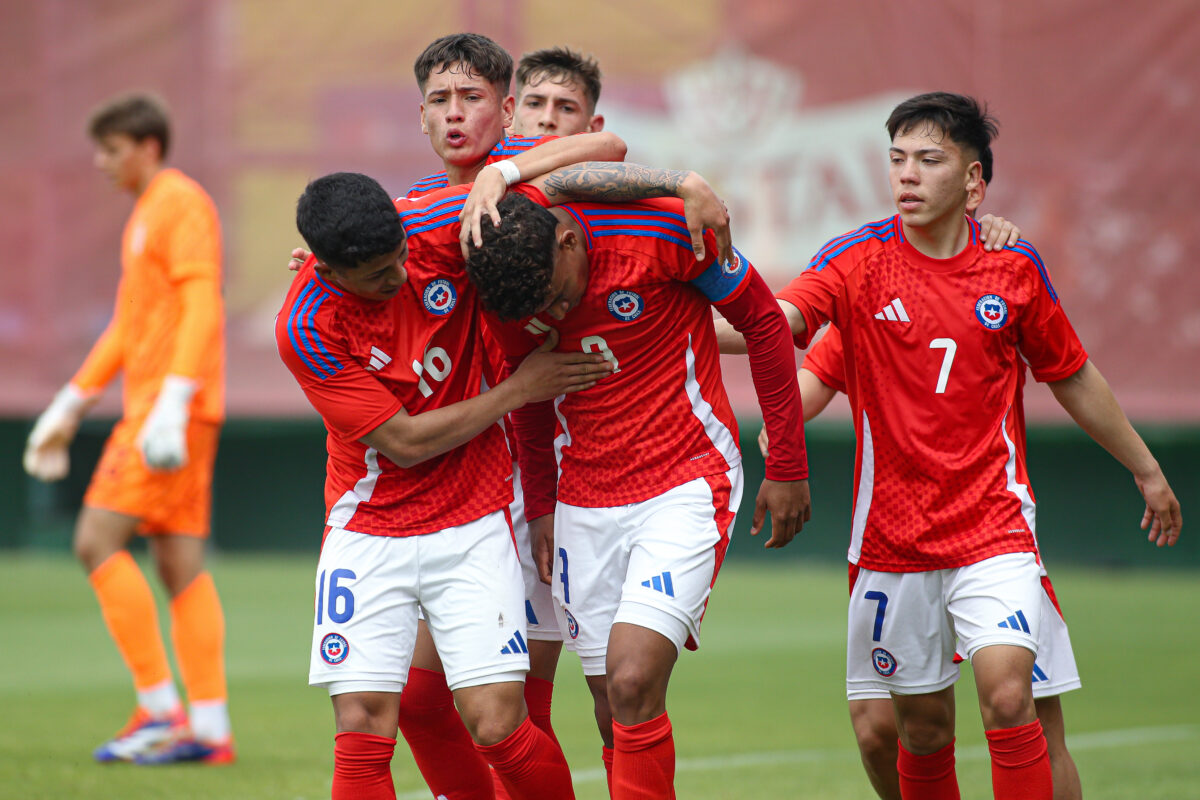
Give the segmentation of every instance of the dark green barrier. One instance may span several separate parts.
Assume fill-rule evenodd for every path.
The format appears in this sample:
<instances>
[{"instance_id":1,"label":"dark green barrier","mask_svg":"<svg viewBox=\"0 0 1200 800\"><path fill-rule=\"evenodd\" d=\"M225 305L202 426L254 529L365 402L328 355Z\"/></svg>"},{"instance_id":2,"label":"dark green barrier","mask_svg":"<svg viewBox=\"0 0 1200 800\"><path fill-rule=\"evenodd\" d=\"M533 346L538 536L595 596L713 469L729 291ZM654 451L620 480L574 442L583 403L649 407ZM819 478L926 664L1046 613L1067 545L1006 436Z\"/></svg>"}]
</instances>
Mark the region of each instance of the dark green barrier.
<instances>
[{"instance_id":1,"label":"dark green barrier","mask_svg":"<svg viewBox=\"0 0 1200 800\"><path fill-rule=\"evenodd\" d=\"M1129 473L1083 433L1072 427L1041 427L1030 430L1028 447L1030 470L1038 502L1038 534L1048 564L1080 563L1097 565L1200 566L1200 547L1192 543L1200 533L1185 529L1181 544L1167 552L1149 545L1138 528L1142 505ZM214 544L224 551L288 549L317 552L322 532L325 430L317 420L231 419L222 433L215 484ZM753 539L748 534L754 501L763 470L756 444L758 421L749 421L741 431L746 470L745 494L730 552L730 559L797 559L844 560L849 534L853 460L853 435L847 423L813 424L807 434L815 517L791 545L783 551L762 550L770 530ZM72 449L73 470L66 482L47 486L26 477L20 467L20 454L30 421L0 419L0 451L9 455L0 461L0 493L6 512L0 531L0 547L68 548L75 514L111 421L87 421ZM1200 510L1200 428L1162 427L1141 430L1180 497L1186 516Z\"/></svg>"}]
</instances>

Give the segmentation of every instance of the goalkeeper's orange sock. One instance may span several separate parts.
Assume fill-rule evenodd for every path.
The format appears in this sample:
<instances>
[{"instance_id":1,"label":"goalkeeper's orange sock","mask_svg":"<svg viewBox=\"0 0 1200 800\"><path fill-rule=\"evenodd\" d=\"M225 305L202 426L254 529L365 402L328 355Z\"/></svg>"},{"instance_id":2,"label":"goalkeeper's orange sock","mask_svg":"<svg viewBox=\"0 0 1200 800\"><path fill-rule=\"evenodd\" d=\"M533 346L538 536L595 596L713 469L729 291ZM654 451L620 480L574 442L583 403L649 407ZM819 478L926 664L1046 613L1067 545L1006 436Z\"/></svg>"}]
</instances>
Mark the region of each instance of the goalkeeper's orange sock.
<instances>
[{"instance_id":1,"label":"goalkeeper's orange sock","mask_svg":"<svg viewBox=\"0 0 1200 800\"><path fill-rule=\"evenodd\" d=\"M211 574L204 570L171 601L172 638L183 684L192 707L191 720L193 735L202 742L223 742L229 739L230 729L226 707L227 695L224 656L225 623L220 601Z\"/></svg>"},{"instance_id":2,"label":"goalkeeper's orange sock","mask_svg":"<svg viewBox=\"0 0 1200 800\"><path fill-rule=\"evenodd\" d=\"M98 599L103 618L114 641L133 678L134 685L139 693L139 702L152 716L163 717L179 704L158 623L157 611L151 590L143 574L130 554L123 550L109 557L93 570L88 577Z\"/></svg>"}]
</instances>

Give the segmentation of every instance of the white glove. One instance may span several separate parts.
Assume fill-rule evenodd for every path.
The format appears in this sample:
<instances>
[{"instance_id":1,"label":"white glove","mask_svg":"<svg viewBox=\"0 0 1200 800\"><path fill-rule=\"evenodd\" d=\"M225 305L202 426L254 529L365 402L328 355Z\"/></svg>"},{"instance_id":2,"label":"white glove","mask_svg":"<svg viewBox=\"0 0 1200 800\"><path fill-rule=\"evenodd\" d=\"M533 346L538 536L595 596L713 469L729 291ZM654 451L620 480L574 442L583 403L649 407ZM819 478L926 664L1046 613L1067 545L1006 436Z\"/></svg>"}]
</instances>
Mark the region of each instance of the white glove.
<instances>
[{"instance_id":1,"label":"white glove","mask_svg":"<svg viewBox=\"0 0 1200 800\"><path fill-rule=\"evenodd\" d=\"M56 394L51 403L36 421L27 441L23 457L23 467L28 474L42 481L55 481L64 478L69 470L69 446L85 413L98 400L98 394L86 394L73 384L68 383Z\"/></svg>"},{"instance_id":2,"label":"white glove","mask_svg":"<svg viewBox=\"0 0 1200 800\"><path fill-rule=\"evenodd\" d=\"M187 463L187 432L190 402L197 388L196 381L176 375L166 375L157 398L138 435L137 441L145 462L149 468L156 470L174 470Z\"/></svg>"}]
</instances>

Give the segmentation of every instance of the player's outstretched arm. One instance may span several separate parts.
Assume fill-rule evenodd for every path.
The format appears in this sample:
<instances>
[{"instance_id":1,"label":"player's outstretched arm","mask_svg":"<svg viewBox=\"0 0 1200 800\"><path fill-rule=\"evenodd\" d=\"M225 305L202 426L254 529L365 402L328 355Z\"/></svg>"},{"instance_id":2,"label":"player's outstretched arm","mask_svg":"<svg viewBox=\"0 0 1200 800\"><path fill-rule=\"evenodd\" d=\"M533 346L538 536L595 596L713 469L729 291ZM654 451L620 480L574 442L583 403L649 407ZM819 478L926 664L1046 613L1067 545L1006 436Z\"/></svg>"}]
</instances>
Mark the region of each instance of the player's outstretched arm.
<instances>
[{"instance_id":1,"label":"player's outstretched arm","mask_svg":"<svg viewBox=\"0 0 1200 800\"><path fill-rule=\"evenodd\" d=\"M603 131L556 138L524 151L509 159L489 164L477 175L460 215L460 221L465 226L477 229L483 216L487 216L498 223L499 215L496 206L506 193L508 187L526 177L539 176L581 162L623 161L627 149L623 140L611 132Z\"/></svg>"},{"instance_id":2,"label":"player's outstretched arm","mask_svg":"<svg viewBox=\"0 0 1200 800\"><path fill-rule=\"evenodd\" d=\"M1098 368L1090 360L1070 377L1048 384L1055 397L1082 429L1130 470L1147 505L1140 526L1149 530L1148 539L1160 546L1176 544L1182 524L1180 504L1156 461L1142 439L1132 427Z\"/></svg>"},{"instance_id":3,"label":"player's outstretched arm","mask_svg":"<svg viewBox=\"0 0 1200 800\"><path fill-rule=\"evenodd\" d=\"M360 439L401 467L410 467L464 444L506 414L528 403L541 401L589 388L611 371L611 365L599 354L550 352L557 342L557 335L552 335L535 351L528 356L514 374L490 390L467 400L414 415L402 410Z\"/></svg>"},{"instance_id":4,"label":"player's outstretched arm","mask_svg":"<svg viewBox=\"0 0 1200 800\"><path fill-rule=\"evenodd\" d=\"M804 420L806 424L820 414L837 394L837 390L821 381L818 375L802 367L796 373L797 381L800 391L804 415ZM769 438L765 425L760 431L758 442L760 452L765 459L768 454L768 446Z\"/></svg>"}]
</instances>

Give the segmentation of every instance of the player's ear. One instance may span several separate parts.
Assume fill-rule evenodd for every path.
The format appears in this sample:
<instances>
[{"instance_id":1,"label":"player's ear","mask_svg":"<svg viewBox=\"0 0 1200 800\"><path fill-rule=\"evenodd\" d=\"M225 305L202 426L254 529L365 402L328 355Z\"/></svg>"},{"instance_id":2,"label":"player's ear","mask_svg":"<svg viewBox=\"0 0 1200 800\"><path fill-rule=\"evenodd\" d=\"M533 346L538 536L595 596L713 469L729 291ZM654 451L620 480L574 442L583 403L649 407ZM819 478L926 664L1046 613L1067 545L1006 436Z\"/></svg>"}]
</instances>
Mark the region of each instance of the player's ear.
<instances>
[{"instance_id":1,"label":"player's ear","mask_svg":"<svg viewBox=\"0 0 1200 800\"><path fill-rule=\"evenodd\" d=\"M604 128L604 115L598 114L593 116L588 128L588 132L601 132Z\"/></svg>"},{"instance_id":2,"label":"player's ear","mask_svg":"<svg viewBox=\"0 0 1200 800\"><path fill-rule=\"evenodd\" d=\"M423 102L419 106L421 134L428 135L429 132L426 124L424 103Z\"/></svg>"},{"instance_id":3,"label":"player's ear","mask_svg":"<svg viewBox=\"0 0 1200 800\"><path fill-rule=\"evenodd\" d=\"M556 231L556 238L559 249L565 251L573 250L577 246L579 242L578 238L573 230L560 223Z\"/></svg>"},{"instance_id":4,"label":"player's ear","mask_svg":"<svg viewBox=\"0 0 1200 800\"><path fill-rule=\"evenodd\" d=\"M515 108L515 99L513 95L509 94L503 100L501 106L503 126L506 130L512 127Z\"/></svg>"},{"instance_id":5,"label":"player's ear","mask_svg":"<svg viewBox=\"0 0 1200 800\"><path fill-rule=\"evenodd\" d=\"M968 166L966 174L966 184L965 189L969 195L975 192L982 182L982 166L980 161L973 161Z\"/></svg>"}]
</instances>

